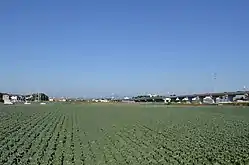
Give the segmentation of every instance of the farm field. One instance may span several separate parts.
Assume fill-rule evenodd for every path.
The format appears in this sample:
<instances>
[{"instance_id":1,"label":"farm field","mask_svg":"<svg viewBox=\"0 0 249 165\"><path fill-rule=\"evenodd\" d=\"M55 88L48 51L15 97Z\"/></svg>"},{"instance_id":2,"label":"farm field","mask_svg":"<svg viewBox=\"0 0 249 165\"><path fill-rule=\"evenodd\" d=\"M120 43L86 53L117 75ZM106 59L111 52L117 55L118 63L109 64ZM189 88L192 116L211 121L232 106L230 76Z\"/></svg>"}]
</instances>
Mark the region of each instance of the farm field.
<instances>
[{"instance_id":1,"label":"farm field","mask_svg":"<svg viewBox=\"0 0 249 165\"><path fill-rule=\"evenodd\" d=\"M174 107L146 105L84 105L0 105L0 165L97 165L104 164L108 165L127 164L131 165L164 164L170 164L174 165L181 164L212 164L237 165L242 164L249 165L249 108L237 107Z\"/></svg>"}]
</instances>

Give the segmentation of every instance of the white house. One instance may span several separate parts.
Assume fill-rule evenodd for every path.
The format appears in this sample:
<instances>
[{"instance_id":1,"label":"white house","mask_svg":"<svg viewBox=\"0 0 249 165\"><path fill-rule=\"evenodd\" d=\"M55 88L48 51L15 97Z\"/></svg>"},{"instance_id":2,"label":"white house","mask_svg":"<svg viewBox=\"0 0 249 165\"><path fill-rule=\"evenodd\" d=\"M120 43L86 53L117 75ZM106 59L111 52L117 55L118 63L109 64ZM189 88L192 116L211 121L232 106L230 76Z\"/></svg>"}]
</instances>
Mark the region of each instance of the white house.
<instances>
[{"instance_id":1,"label":"white house","mask_svg":"<svg viewBox=\"0 0 249 165\"><path fill-rule=\"evenodd\" d=\"M101 99L100 102L105 102L103 103L110 102L106 99Z\"/></svg>"},{"instance_id":2,"label":"white house","mask_svg":"<svg viewBox=\"0 0 249 165\"><path fill-rule=\"evenodd\" d=\"M10 99L12 102L18 102L18 96L11 96Z\"/></svg>"},{"instance_id":3,"label":"white house","mask_svg":"<svg viewBox=\"0 0 249 165\"><path fill-rule=\"evenodd\" d=\"M149 97L155 97L159 95L156 94L148 94Z\"/></svg>"},{"instance_id":4,"label":"white house","mask_svg":"<svg viewBox=\"0 0 249 165\"><path fill-rule=\"evenodd\" d=\"M61 102L65 102L68 101L64 98L60 99Z\"/></svg>"},{"instance_id":5,"label":"white house","mask_svg":"<svg viewBox=\"0 0 249 165\"><path fill-rule=\"evenodd\" d=\"M166 98L165 97L164 102L167 103L171 102L171 98Z\"/></svg>"},{"instance_id":6,"label":"white house","mask_svg":"<svg viewBox=\"0 0 249 165\"><path fill-rule=\"evenodd\" d=\"M3 95L4 104L13 104L10 100L10 99L9 95Z\"/></svg>"},{"instance_id":7,"label":"white house","mask_svg":"<svg viewBox=\"0 0 249 165\"><path fill-rule=\"evenodd\" d=\"M129 97L124 97L124 100L129 100Z\"/></svg>"},{"instance_id":8,"label":"white house","mask_svg":"<svg viewBox=\"0 0 249 165\"><path fill-rule=\"evenodd\" d=\"M55 100L53 98L49 98L49 101L52 102Z\"/></svg>"}]
</instances>

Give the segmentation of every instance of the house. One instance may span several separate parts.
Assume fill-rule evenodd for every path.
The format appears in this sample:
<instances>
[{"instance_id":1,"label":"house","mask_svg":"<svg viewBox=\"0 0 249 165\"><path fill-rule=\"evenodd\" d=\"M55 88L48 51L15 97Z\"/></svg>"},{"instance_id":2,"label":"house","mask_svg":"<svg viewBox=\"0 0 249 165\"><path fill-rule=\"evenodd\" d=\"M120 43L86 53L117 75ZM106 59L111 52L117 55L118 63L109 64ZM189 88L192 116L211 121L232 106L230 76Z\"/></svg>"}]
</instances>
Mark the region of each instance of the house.
<instances>
[{"instance_id":1,"label":"house","mask_svg":"<svg viewBox=\"0 0 249 165\"><path fill-rule=\"evenodd\" d=\"M14 95L12 96L10 96L10 100L13 102L18 102L18 96Z\"/></svg>"},{"instance_id":2,"label":"house","mask_svg":"<svg viewBox=\"0 0 249 165\"><path fill-rule=\"evenodd\" d=\"M100 102L105 103L110 102L106 99L101 99Z\"/></svg>"},{"instance_id":3,"label":"house","mask_svg":"<svg viewBox=\"0 0 249 165\"><path fill-rule=\"evenodd\" d=\"M5 105L6 104L13 104L10 100L10 96L8 94L4 94L2 98Z\"/></svg>"},{"instance_id":4,"label":"house","mask_svg":"<svg viewBox=\"0 0 249 165\"><path fill-rule=\"evenodd\" d=\"M127 97L124 97L124 100L129 100L131 98Z\"/></svg>"},{"instance_id":5,"label":"house","mask_svg":"<svg viewBox=\"0 0 249 165\"><path fill-rule=\"evenodd\" d=\"M155 94L148 94L149 97L157 97L159 95Z\"/></svg>"}]
</instances>

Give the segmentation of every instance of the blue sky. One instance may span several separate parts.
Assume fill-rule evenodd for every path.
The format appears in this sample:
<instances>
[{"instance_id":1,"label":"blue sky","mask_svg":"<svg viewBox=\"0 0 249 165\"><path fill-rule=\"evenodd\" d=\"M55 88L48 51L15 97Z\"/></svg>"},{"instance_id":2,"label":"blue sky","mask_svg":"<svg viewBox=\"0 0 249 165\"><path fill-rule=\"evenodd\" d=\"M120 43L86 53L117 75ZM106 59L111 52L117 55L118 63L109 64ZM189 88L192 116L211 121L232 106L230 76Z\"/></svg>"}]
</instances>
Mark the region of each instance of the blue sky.
<instances>
[{"instance_id":1,"label":"blue sky","mask_svg":"<svg viewBox=\"0 0 249 165\"><path fill-rule=\"evenodd\" d=\"M84 96L88 97L99 96L107 96L113 93L120 95L133 95L147 93L154 93L165 94L173 92L177 94L194 93L216 91L225 91L242 90L244 85L249 87L248 65L249 57L249 9L249 1L245 0L176 0L172 1L160 0L155 1L147 0L128 0L124 1L110 0L98 0L88 1L76 0L72 1L66 0L45 0L41 1L23 0L0 1L0 68L1 72L0 91L9 92L25 93L37 91L42 91L54 96ZM213 81L213 73L217 73L217 79Z\"/></svg>"}]
</instances>

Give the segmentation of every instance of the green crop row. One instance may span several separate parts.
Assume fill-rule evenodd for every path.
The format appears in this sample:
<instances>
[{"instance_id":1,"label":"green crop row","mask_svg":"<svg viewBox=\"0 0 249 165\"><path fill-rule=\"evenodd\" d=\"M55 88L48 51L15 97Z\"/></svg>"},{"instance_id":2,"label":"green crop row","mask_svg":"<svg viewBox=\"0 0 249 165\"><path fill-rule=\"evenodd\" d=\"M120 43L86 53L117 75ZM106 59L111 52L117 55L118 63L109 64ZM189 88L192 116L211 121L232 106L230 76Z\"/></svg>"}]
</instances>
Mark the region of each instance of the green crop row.
<instances>
[{"instance_id":1,"label":"green crop row","mask_svg":"<svg viewBox=\"0 0 249 165\"><path fill-rule=\"evenodd\" d=\"M107 105L103 106L91 105L72 105L20 106L17 105L13 106L7 106L0 109L0 165L99 165L114 165L118 164L123 165L130 164L157 165L171 164L173 165L200 164L249 165L249 109L244 108L214 107L187 107L173 108L141 106L129 106Z\"/></svg>"}]
</instances>

